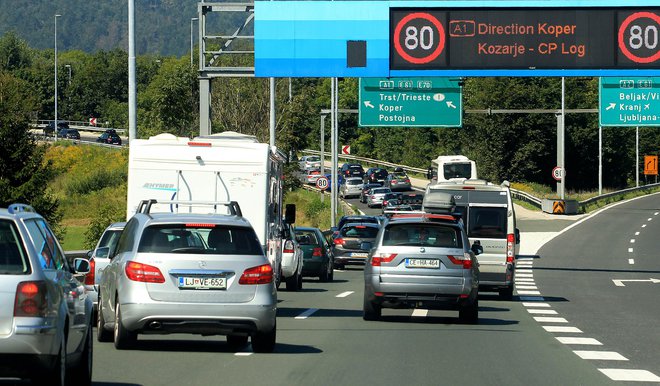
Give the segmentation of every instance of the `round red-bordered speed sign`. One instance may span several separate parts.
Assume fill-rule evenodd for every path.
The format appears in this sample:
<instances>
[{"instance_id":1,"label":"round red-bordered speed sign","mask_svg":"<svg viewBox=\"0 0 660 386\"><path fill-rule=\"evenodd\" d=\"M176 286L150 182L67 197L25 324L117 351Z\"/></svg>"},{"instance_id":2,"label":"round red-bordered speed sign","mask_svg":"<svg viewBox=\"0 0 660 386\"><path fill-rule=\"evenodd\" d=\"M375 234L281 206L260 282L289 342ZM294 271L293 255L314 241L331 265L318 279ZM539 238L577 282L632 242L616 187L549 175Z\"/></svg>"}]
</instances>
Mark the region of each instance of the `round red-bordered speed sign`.
<instances>
[{"instance_id":1,"label":"round red-bordered speed sign","mask_svg":"<svg viewBox=\"0 0 660 386\"><path fill-rule=\"evenodd\" d=\"M654 54L648 57L640 57L632 53L624 40L624 37L629 25L636 20L647 18L655 21L657 28L660 28L660 16L650 12L636 12L627 17L623 22L619 28L618 35L618 44L619 48L626 57L633 62L643 64L652 63L660 59L660 51L658 51Z\"/></svg>"},{"instance_id":2,"label":"round red-bordered speed sign","mask_svg":"<svg viewBox=\"0 0 660 386\"><path fill-rule=\"evenodd\" d=\"M441 22L431 14L423 12L416 12L408 15L401 19L396 26L393 35L394 44L396 52L406 61L412 64L425 64L430 62L437 58L441 54L445 47L446 38L445 34L445 30ZM404 26L415 19L423 19L429 21L436 29L439 36L439 42L435 50L426 56L419 58L411 56L401 45L400 36Z\"/></svg>"},{"instance_id":3,"label":"round red-bordered speed sign","mask_svg":"<svg viewBox=\"0 0 660 386\"><path fill-rule=\"evenodd\" d=\"M322 190L326 190L327 189L329 185L329 181L328 178L323 176L324 177L319 177L316 182L316 187Z\"/></svg>"},{"instance_id":4,"label":"round red-bordered speed sign","mask_svg":"<svg viewBox=\"0 0 660 386\"><path fill-rule=\"evenodd\" d=\"M553 167L552 174L553 178L557 181L561 181L565 175L564 169L558 166L557 165L554 169Z\"/></svg>"}]
</instances>

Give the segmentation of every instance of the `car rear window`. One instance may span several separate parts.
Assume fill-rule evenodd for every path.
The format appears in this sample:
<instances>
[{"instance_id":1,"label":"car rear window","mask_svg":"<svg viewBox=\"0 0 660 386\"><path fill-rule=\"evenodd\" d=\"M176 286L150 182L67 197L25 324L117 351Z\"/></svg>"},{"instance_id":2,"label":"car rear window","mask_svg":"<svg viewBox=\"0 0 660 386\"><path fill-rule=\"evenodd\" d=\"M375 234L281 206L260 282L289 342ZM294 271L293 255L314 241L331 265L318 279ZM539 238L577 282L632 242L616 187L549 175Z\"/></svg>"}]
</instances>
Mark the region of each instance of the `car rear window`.
<instances>
[{"instance_id":1,"label":"car rear window","mask_svg":"<svg viewBox=\"0 0 660 386\"><path fill-rule=\"evenodd\" d=\"M454 226L437 224L393 224L387 227L384 232L382 245L387 246L424 246L437 247L462 248L462 241L460 228Z\"/></svg>"},{"instance_id":2,"label":"car rear window","mask_svg":"<svg viewBox=\"0 0 660 386\"><path fill-rule=\"evenodd\" d=\"M503 207L470 207L468 213L469 213L468 226L468 234L470 237L493 238L506 238L507 213L507 209Z\"/></svg>"},{"instance_id":3,"label":"car rear window","mask_svg":"<svg viewBox=\"0 0 660 386\"><path fill-rule=\"evenodd\" d=\"M30 273L30 266L27 260L27 256L21 242L20 236L13 222L14 221L0 220L0 274L26 274Z\"/></svg>"},{"instance_id":4,"label":"car rear window","mask_svg":"<svg viewBox=\"0 0 660 386\"><path fill-rule=\"evenodd\" d=\"M316 162L320 161L320 157L316 156L310 156L312 157L308 157L306 161L311 162Z\"/></svg>"},{"instance_id":5,"label":"car rear window","mask_svg":"<svg viewBox=\"0 0 660 386\"><path fill-rule=\"evenodd\" d=\"M469 179L471 176L471 163L453 163L451 164L444 164L443 171L444 179L459 178L465 178Z\"/></svg>"},{"instance_id":6,"label":"car rear window","mask_svg":"<svg viewBox=\"0 0 660 386\"><path fill-rule=\"evenodd\" d=\"M373 192L375 194L380 194L389 193L392 191L388 188L385 188L381 189L374 189Z\"/></svg>"},{"instance_id":7,"label":"car rear window","mask_svg":"<svg viewBox=\"0 0 660 386\"><path fill-rule=\"evenodd\" d=\"M353 185L353 186L357 185L361 185L363 180L357 179L354 180L350 179L346 181L347 186L348 185Z\"/></svg>"},{"instance_id":8,"label":"car rear window","mask_svg":"<svg viewBox=\"0 0 660 386\"><path fill-rule=\"evenodd\" d=\"M366 225L356 225L354 226L347 226L343 227L340 231L341 236L349 238L375 238L378 232L379 228L374 226Z\"/></svg>"},{"instance_id":9,"label":"car rear window","mask_svg":"<svg viewBox=\"0 0 660 386\"><path fill-rule=\"evenodd\" d=\"M319 245L318 239L316 234L314 231L296 230L296 238L300 245Z\"/></svg>"},{"instance_id":10,"label":"car rear window","mask_svg":"<svg viewBox=\"0 0 660 386\"><path fill-rule=\"evenodd\" d=\"M234 255L264 255L256 235L251 228L202 224L198 225L172 224L151 226L144 229L137 252L158 253L188 253Z\"/></svg>"}]
</instances>

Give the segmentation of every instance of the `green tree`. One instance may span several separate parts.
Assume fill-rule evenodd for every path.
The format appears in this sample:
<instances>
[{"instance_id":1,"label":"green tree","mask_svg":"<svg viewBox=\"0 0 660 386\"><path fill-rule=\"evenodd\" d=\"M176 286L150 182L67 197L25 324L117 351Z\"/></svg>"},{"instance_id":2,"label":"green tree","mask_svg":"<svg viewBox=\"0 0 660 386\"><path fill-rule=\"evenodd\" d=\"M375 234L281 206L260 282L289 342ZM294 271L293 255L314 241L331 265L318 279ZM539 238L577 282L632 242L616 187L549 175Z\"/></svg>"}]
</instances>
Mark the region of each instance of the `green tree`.
<instances>
[{"instance_id":1,"label":"green tree","mask_svg":"<svg viewBox=\"0 0 660 386\"><path fill-rule=\"evenodd\" d=\"M13 71L22 68L30 67L32 59L30 49L25 41L21 40L14 32L9 32L0 38L0 70Z\"/></svg>"},{"instance_id":2,"label":"green tree","mask_svg":"<svg viewBox=\"0 0 660 386\"><path fill-rule=\"evenodd\" d=\"M44 162L44 147L38 145L28 128L31 113L36 104L33 91L29 83L19 79L6 72L0 72L0 166L0 207L6 207L10 204L18 202L32 205L39 213L45 217L60 237L63 233L59 226L62 216L59 210L59 204L55 197L49 193L48 183L53 177L52 165Z\"/></svg>"}]
</instances>

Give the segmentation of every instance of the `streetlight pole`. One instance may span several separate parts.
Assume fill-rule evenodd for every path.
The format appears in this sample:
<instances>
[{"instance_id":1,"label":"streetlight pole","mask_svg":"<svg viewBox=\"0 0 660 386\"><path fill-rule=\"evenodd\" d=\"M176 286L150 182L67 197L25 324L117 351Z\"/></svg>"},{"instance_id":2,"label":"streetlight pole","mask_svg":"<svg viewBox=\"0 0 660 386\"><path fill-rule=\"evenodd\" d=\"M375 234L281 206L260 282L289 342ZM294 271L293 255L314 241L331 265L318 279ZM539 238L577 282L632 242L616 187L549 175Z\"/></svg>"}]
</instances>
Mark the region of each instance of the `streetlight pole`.
<instances>
[{"instance_id":1,"label":"streetlight pole","mask_svg":"<svg viewBox=\"0 0 660 386\"><path fill-rule=\"evenodd\" d=\"M57 13L54 18L54 26L55 30L54 37L54 50L55 48L54 55L54 84L55 88L54 101L54 130L55 140L57 140L58 120L58 87L57 74L58 66L57 61L58 57L57 50L57 18L62 16Z\"/></svg>"},{"instance_id":2,"label":"streetlight pole","mask_svg":"<svg viewBox=\"0 0 660 386\"><path fill-rule=\"evenodd\" d=\"M193 18L191 18L190 27L190 60L191 68L193 65L193 52L194 48L193 41L193 22L198 20L197 16Z\"/></svg>"}]
</instances>

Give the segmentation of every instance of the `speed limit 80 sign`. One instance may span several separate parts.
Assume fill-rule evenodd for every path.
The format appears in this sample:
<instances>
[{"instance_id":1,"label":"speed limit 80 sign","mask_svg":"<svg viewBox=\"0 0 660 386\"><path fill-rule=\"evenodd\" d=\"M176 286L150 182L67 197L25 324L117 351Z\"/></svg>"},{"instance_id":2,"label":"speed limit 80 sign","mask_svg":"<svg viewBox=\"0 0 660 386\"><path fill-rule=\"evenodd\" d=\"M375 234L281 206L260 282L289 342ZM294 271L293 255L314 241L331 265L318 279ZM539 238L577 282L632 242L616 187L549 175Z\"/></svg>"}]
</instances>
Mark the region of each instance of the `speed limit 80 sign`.
<instances>
[{"instance_id":1,"label":"speed limit 80 sign","mask_svg":"<svg viewBox=\"0 0 660 386\"><path fill-rule=\"evenodd\" d=\"M391 67L399 69L430 69L447 66L447 61L446 49L447 37L445 26L448 12L432 10L413 11L394 9L390 12L391 50Z\"/></svg>"}]
</instances>

